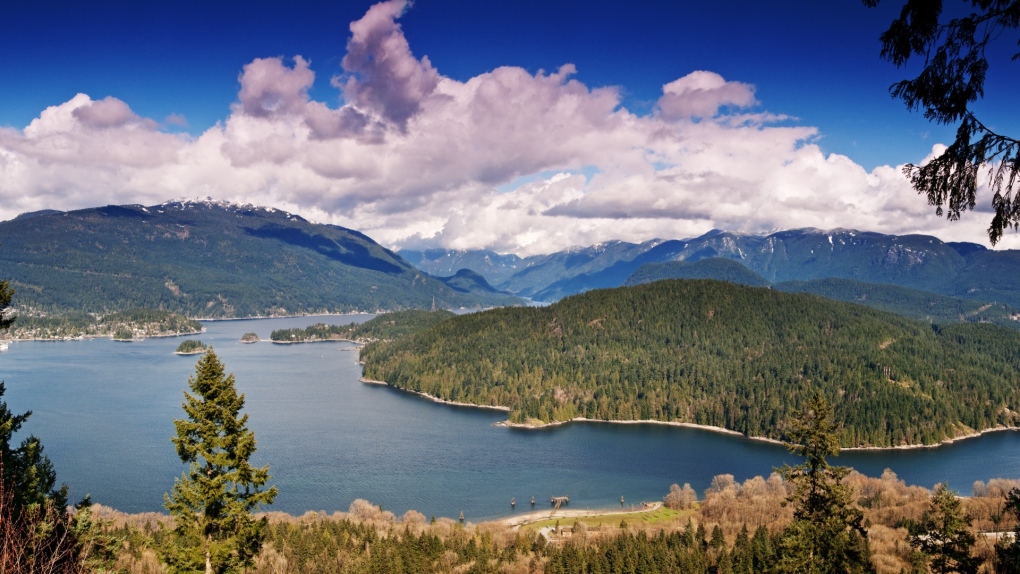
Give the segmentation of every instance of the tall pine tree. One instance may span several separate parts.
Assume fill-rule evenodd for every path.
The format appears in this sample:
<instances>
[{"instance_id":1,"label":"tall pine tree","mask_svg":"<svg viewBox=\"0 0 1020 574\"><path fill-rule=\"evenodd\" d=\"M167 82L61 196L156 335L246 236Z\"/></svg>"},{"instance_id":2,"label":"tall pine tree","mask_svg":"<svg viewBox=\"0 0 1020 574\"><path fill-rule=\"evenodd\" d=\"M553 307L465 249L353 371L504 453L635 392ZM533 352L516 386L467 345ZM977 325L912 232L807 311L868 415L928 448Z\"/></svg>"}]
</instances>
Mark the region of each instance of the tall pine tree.
<instances>
[{"instance_id":1,"label":"tall pine tree","mask_svg":"<svg viewBox=\"0 0 1020 574\"><path fill-rule=\"evenodd\" d=\"M257 448L254 433L246 427L248 416L239 414L244 405L244 395L236 393L234 375L225 375L223 366L211 348L197 363L195 375L187 380L191 393L186 392L183 408L188 418L175 420L176 434L172 439L179 456L189 467L166 497L165 506L175 518L175 535L165 553L166 560L176 572L191 572L203 570L208 574L221 574L238 571L250 564L261 547L266 521L253 519L252 512L261 505L271 504L277 494L276 487L264 488L269 479L268 466L254 469L248 460Z\"/></svg>"},{"instance_id":2,"label":"tall pine tree","mask_svg":"<svg viewBox=\"0 0 1020 574\"><path fill-rule=\"evenodd\" d=\"M842 482L851 470L847 467L830 466L825 457L838 455L840 449L835 425L832 421L832 408L821 394L817 392L803 411L795 411L788 435L793 445L790 449L804 458L803 463L792 467L785 466L778 472L796 487L788 501L795 505L793 522L785 528L780 537L779 560L775 567L776 572L803 573L873 573L866 530L863 525L863 512L854 504L852 490Z\"/></svg>"}]
</instances>

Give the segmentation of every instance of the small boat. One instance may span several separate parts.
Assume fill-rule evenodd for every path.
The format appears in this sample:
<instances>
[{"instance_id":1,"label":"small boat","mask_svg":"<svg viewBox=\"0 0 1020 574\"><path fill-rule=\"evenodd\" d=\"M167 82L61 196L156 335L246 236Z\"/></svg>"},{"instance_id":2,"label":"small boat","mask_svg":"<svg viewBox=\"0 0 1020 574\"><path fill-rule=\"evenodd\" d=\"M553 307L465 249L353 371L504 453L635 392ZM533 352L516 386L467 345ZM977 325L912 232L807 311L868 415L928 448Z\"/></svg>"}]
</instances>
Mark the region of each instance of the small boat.
<instances>
[{"instance_id":1,"label":"small boat","mask_svg":"<svg viewBox=\"0 0 1020 574\"><path fill-rule=\"evenodd\" d=\"M9 346L8 342L4 341L0 341L0 352L8 350Z\"/></svg>"}]
</instances>

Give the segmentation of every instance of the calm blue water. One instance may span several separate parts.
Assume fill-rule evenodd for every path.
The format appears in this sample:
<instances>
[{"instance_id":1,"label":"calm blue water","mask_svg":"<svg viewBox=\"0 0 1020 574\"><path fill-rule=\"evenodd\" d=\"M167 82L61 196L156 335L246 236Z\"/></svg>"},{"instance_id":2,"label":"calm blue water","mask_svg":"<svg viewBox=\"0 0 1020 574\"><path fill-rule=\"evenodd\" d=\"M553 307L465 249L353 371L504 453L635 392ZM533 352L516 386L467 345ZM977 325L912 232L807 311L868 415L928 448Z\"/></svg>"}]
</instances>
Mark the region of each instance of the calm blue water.
<instances>
[{"instance_id":1,"label":"calm blue water","mask_svg":"<svg viewBox=\"0 0 1020 574\"><path fill-rule=\"evenodd\" d=\"M272 481L281 490L273 509L299 514L307 510L346 510L354 498L365 498L398 514L412 508L428 515L456 517L461 510L470 521L510 514L509 499L516 496L518 512L530 510L527 500L534 495L543 509L551 495L570 495L572 508L618 507L621 494L629 502L662 499L670 484L688 482L700 493L716 474L730 473L740 480L770 473L775 466L797 462L781 447L710 432L653 425L576 424L536 431L493 427L506 416L499 412L439 405L386 387L361 384L357 355L346 342L299 345L239 344L240 335L250 330L267 339L273 329L329 322L338 324L368 320L368 316L334 316L205 323L208 331L197 338L212 344L247 399L246 409L259 446L254 462L269 465ZM174 418L182 417L182 394L197 358L171 354L182 339L168 338L125 343L102 340L67 342L17 342L0 355L0 376L8 385L4 398L14 412L33 411L20 436L30 432L40 437L61 481L68 484L76 498L90 492L94 501L129 512L162 511L163 496L183 470L170 441ZM929 487L942 480L966 495L974 481L997 477L1020 478L1020 432L999 432L945 447L905 451L847 452L834 461L876 476L889 467L908 483Z\"/></svg>"}]
</instances>

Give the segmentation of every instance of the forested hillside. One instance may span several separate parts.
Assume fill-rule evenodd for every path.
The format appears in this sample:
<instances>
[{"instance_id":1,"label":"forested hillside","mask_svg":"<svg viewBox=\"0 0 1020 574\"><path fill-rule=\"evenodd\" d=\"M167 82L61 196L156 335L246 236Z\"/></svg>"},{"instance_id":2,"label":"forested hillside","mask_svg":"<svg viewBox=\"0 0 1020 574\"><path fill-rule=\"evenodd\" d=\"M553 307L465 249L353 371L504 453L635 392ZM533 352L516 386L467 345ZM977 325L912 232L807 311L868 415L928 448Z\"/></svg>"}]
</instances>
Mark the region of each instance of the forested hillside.
<instances>
[{"instance_id":1,"label":"forested hillside","mask_svg":"<svg viewBox=\"0 0 1020 574\"><path fill-rule=\"evenodd\" d=\"M189 319L177 313L147 309L130 309L98 317L82 312L73 312L56 316L35 317L31 316L20 316L8 330L0 330L0 337L9 337L13 339L37 339L44 340L89 337L108 337L119 335L118 339L125 339L193 334L202 332L202 325L197 321Z\"/></svg>"},{"instance_id":2,"label":"forested hillside","mask_svg":"<svg viewBox=\"0 0 1020 574\"><path fill-rule=\"evenodd\" d=\"M412 267L407 262L359 232L335 226L311 223L296 215L269 208L211 202L170 202L155 206L112 206L68 212L40 212L0 223L0 269L10 278L21 313L81 311L100 314L137 307L174 311L193 317L241 317L326 312L373 311L431 307L452 308L514 304L520 300L500 293L452 287Z\"/></svg>"},{"instance_id":3,"label":"forested hillside","mask_svg":"<svg viewBox=\"0 0 1020 574\"><path fill-rule=\"evenodd\" d=\"M272 331L270 338L273 342L289 343L337 340L363 341L376 340L389 340L425 329L456 316L453 312L442 310L433 311L417 310L408 310L382 314L362 324L333 325L321 323L302 328L279 329Z\"/></svg>"},{"instance_id":4,"label":"forested hillside","mask_svg":"<svg viewBox=\"0 0 1020 574\"><path fill-rule=\"evenodd\" d=\"M999 425L1017 426L1020 401L1020 333L987 324L951 324L940 327L859 306L801 294L791 294L712 281L663 281L635 287L592 291L543 308L499 309L458 317L389 343L373 343L362 350L366 377L450 400L511 407L512 422L566 421L578 417L609 420L658 420L713 425L760 437L783 439L785 419L815 390L821 390L835 406L843 446L929 444Z\"/></svg>"},{"instance_id":5,"label":"forested hillside","mask_svg":"<svg viewBox=\"0 0 1020 574\"><path fill-rule=\"evenodd\" d=\"M987 303L894 285L837 278L828 278L803 281L787 281L770 285L776 290L797 293L811 293L835 300L859 304L931 323L964 322L989 322L1016 329L1020 328L1020 310L1003 303ZM679 261L641 265L624 284L630 286L666 279L712 279L752 286L770 286L766 279L735 260L716 257L693 262Z\"/></svg>"},{"instance_id":6,"label":"forested hillside","mask_svg":"<svg viewBox=\"0 0 1020 574\"><path fill-rule=\"evenodd\" d=\"M831 299L855 303L932 323L967 322L989 322L1016 329L1020 328L1020 310L1002 303L985 303L892 285L861 282L847 279L831 278L807 281L791 281L772 285L773 289L794 293L811 293Z\"/></svg>"}]
</instances>

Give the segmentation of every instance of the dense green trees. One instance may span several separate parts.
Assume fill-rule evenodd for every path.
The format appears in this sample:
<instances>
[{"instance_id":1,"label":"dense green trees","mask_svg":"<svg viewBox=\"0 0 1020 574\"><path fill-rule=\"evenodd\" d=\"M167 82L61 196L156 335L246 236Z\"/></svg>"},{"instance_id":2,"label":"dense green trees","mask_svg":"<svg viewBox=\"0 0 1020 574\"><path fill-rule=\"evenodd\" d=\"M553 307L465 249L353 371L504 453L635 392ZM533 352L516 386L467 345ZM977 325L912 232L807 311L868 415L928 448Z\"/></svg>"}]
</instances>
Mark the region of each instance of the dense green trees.
<instances>
[{"instance_id":1,"label":"dense green trees","mask_svg":"<svg viewBox=\"0 0 1020 574\"><path fill-rule=\"evenodd\" d=\"M225 375L223 366L211 349L197 362L195 375L188 380L191 393L185 392L184 408L187 418L175 420L176 436L172 439L180 459L190 467L176 482L164 504L176 520L173 541L164 547L167 562L178 572L192 572L204 568L206 574L234 572L248 565L259 550L264 533L265 520L255 520L250 513L261 505L271 504L277 493L276 487L264 488L269 479L268 467L254 468L249 460L256 448L254 433L247 429L247 415L239 415L245 400L235 389L233 375Z\"/></svg>"},{"instance_id":2,"label":"dense green trees","mask_svg":"<svg viewBox=\"0 0 1020 574\"><path fill-rule=\"evenodd\" d=\"M793 521L784 530L780 538L779 559L774 572L795 574L816 573L865 573L874 571L870 558L867 534L863 524L863 511L855 504L853 490L842 482L851 471L849 467L831 466L826 457L838 455L840 449L831 408L822 395L817 394L811 398L803 411L794 413L789 434L792 443L791 450L804 458L803 462L795 466L784 466L780 471L781 476L794 485L795 489L788 499L795 507Z\"/></svg>"},{"instance_id":3,"label":"dense green trees","mask_svg":"<svg viewBox=\"0 0 1020 574\"><path fill-rule=\"evenodd\" d=\"M510 407L512 422L548 422L574 419L675 421L723 427L754 436L785 439L781 423L820 389L844 424L838 431L841 446L927 444L998 425L1016 426L1020 400L1020 333L993 325L959 324L936 326L871 309L803 294L791 294L712 281L676 281L592 291L543 308L507 308L456 317L389 342L368 344L362 351L366 377L449 400Z\"/></svg>"},{"instance_id":4,"label":"dense green trees","mask_svg":"<svg viewBox=\"0 0 1020 574\"><path fill-rule=\"evenodd\" d=\"M408 310L382 314L364 323L352 323L345 325L336 325L320 323L304 328L277 329L271 332L270 339L275 342L310 342L334 340L389 340L431 327L455 316L452 312L444 310L433 311L417 310Z\"/></svg>"},{"instance_id":5,"label":"dense green trees","mask_svg":"<svg viewBox=\"0 0 1020 574\"><path fill-rule=\"evenodd\" d=\"M179 344L179 345L175 351L178 354L195 354L207 351L206 345L202 341L193 339L187 339Z\"/></svg>"},{"instance_id":6,"label":"dense green trees","mask_svg":"<svg viewBox=\"0 0 1020 574\"><path fill-rule=\"evenodd\" d=\"M958 573L963 574L976 574L981 563L980 559L971 555L971 550L975 542L975 537L971 529L971 518L966 515L956 494L943 483L936 487L931 499L931 506L923 515L920 521L910 526L908 539L911 545L919 551L932 572L938 574Z\"/></svg>"}]
</instances>

